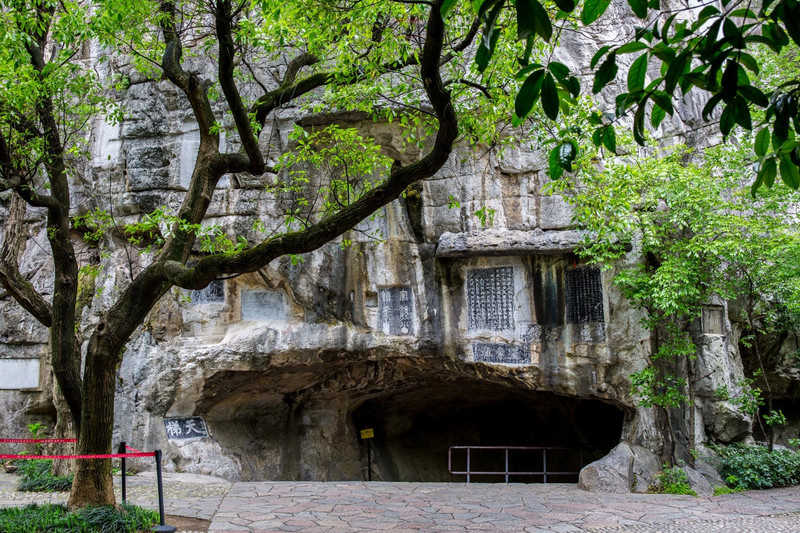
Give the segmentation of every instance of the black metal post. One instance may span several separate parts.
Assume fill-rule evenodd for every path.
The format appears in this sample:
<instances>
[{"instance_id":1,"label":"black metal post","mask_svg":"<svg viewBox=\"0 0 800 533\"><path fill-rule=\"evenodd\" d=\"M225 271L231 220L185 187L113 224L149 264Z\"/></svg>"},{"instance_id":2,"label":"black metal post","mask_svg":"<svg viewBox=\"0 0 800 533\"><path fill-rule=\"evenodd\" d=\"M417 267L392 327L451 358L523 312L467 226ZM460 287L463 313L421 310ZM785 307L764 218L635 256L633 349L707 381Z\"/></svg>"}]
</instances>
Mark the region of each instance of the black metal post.
<instances>
[{"instance_id":1,"label":"black metal post","mask_svg":"<svg viewBox=\"0 0 800 533\"><path fill-rule=\"evenodd\" d=\"M157 485L159 509L160 525L152 528L152 532L167 533L173 533L177 531L177 527L165 525L164 503L163 492L162 472L161 463L162 454L161 450L155 450L155 456L157 479Z\"/></svg>"},{"instance_id":2,"label":"black metal post","mask_svg":"<svg viewBox=\"0 0 800 533\"><path fill-rule=\"evenodd\" d=\"M126 502L126 458L122 456L121 461L121 483L122 503ZM126 454L126 442L122 441L119 445L118 452L120 454Z\"/></svg>"},{"instance_id":3,"label":"black metal post","mask_svg":"<svg viewBox=\"0 0 800 533\"><path fill-rule=\"evenodd\" d=\"M372 481L371 460L371 439L368 439L367 441L368 469L368 481Z\"/></svg>"}]
</instances>

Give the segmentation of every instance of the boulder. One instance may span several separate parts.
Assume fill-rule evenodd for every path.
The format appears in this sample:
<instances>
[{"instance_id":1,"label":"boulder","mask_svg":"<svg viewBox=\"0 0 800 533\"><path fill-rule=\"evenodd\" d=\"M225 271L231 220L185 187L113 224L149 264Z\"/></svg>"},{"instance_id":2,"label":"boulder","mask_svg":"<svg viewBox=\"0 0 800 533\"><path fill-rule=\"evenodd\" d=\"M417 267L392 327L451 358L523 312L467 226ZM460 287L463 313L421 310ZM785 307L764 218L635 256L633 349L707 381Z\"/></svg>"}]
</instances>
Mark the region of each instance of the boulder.
<instances>
[{"instance_id":1,"label":"boulder","mask_svg":"<svg viewBox=\"0 0 800 533\"><path fill-rule=\"evenodd\" d=\"M700 497L711 497L713 494L713 488L711 484L704 476L701 472L693 468L686 466L681 468L687 475L690 487Z\"/></svg>"}]
</instances>

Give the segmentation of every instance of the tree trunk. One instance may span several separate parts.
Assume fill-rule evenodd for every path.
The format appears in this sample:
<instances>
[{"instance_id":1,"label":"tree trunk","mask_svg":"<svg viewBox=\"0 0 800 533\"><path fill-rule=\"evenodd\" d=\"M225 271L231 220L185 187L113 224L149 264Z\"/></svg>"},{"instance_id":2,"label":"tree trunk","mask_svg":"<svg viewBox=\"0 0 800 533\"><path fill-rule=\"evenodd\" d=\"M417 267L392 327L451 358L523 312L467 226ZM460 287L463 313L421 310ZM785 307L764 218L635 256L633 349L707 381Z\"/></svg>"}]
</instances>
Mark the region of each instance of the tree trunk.
<instances>
[{"instance_id":1,"label":"tree trunk","mask_svg":"<svg viewBox=\"0 0 800 533\"><path fill-rule=\"evenodd\" d=\"M54 402L56 409L56 424L53 431L53 438L58 439L71 439L76 437L76 432L68 406L57 384L54 382L53 389ZM53 461L53 465L50 473L55 476L65 476L74 470L74 460L63 459ZM54 444L49 446L51 452L55 455L73 455L76 447L75 444L67 443L62 444Z\"/></svg>"},{"instance_id":2,"label":"tree trunk","mask_svg":"<svg viewBox=\"0 0 800 533\"><path fill-rule=\"evenodd\" d=\"M97 343L90 343L86 358L86 370L84 376L82 419L78 438L77 455L106 454L112 453L112 442L114 418L114 404L117 357L104 352ZM75 476L68 504L70 509L99 505L115 505L111 464L111 459L85 459L76 461Z\"/></svg>"}]
</instances>

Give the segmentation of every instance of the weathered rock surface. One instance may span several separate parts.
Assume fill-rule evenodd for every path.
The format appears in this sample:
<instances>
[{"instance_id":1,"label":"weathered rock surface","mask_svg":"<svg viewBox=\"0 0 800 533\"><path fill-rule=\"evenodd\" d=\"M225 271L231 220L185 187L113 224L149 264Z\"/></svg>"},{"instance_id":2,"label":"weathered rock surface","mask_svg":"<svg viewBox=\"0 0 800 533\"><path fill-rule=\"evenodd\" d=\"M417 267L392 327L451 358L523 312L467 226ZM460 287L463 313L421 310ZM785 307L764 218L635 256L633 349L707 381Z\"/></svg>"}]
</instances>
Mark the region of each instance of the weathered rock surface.
<instances>
[{"instance_id":1,"label":"weathered rock surface","mask_svg":"<svg viewBox=\"0 0 800 533\"><path fill-rule=\"evenodd\" d=\"M655 479L655 475L661 468L659 458L652 452L639 446L631 446L622 442L603 458L588 465L581 470L579 481L579 487L590 492L607 492L611 493L646 492Z\"/></svg>"}]
</instances>

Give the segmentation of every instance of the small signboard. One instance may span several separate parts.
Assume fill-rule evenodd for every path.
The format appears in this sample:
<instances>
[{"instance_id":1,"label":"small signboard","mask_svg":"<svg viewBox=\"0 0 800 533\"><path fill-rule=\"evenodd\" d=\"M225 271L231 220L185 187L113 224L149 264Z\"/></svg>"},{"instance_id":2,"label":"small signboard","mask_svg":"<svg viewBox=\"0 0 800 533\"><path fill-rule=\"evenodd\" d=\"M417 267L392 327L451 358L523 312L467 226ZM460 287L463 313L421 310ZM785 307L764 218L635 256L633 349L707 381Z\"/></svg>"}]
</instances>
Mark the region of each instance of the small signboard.
<instances>
[{"instance_id":1,"label":"small signboard","mask_svg":"<svg viewBox=\"0 0 800 533\"><path fill-rule=\"evenodd\" d=\"M169 440L180 440L194 438L204 438L209 436L207 427L202 417L196 416L195 417L165 418L164 423L167 436Z\"/></svg>"},{"instance_id":2,"label":"small signboard","mask_svg":"<svg viewBox=\"0 0 800 533\"><path fill-rule=\"evenodd\" d=\"M370 439L374 438L374 429L372 428L367 428L369 429L364 429L360 431L361 439L363 440Z\"/></svg>"}]
</instances>

